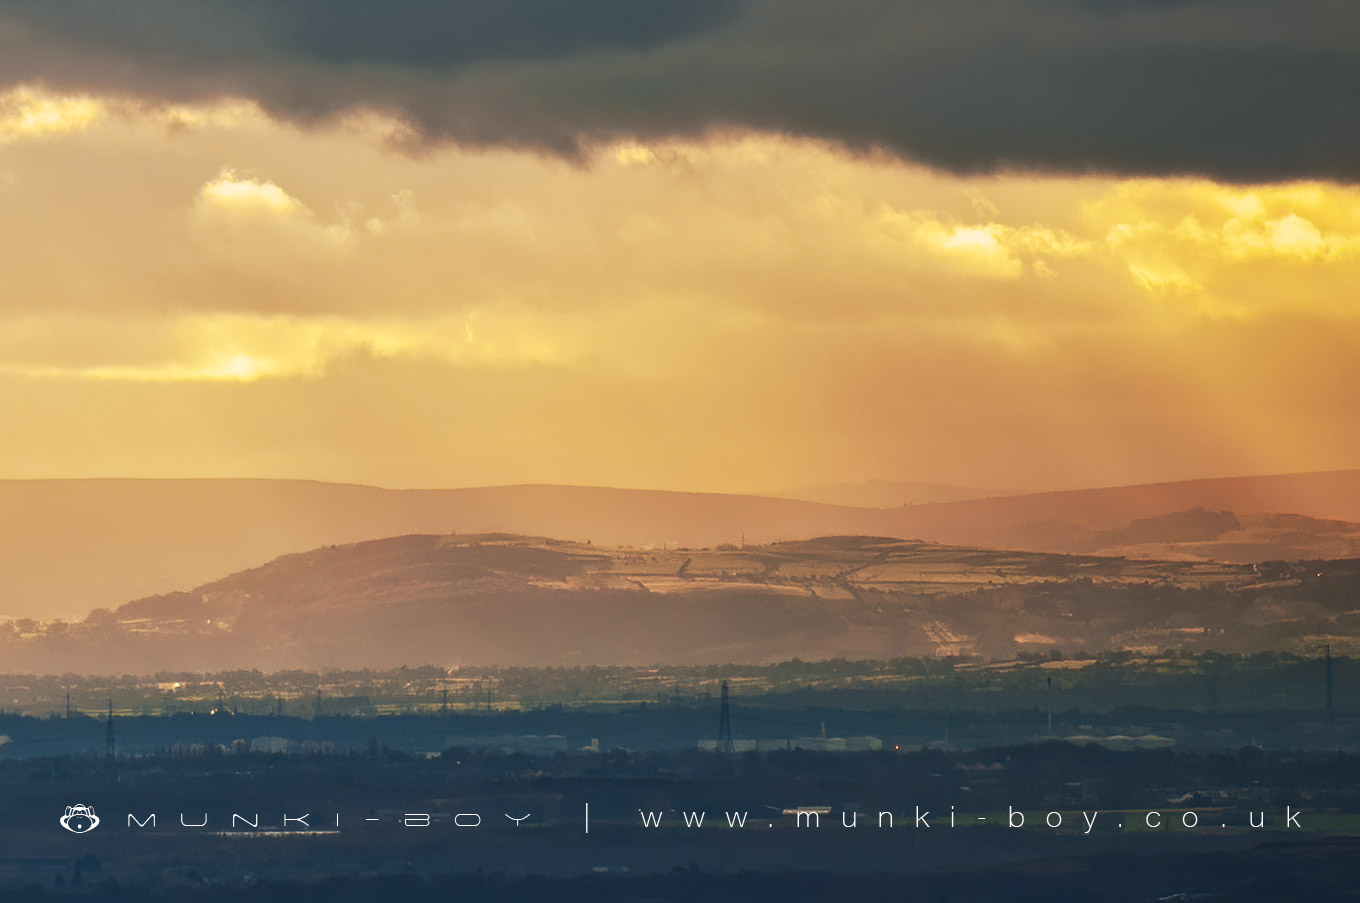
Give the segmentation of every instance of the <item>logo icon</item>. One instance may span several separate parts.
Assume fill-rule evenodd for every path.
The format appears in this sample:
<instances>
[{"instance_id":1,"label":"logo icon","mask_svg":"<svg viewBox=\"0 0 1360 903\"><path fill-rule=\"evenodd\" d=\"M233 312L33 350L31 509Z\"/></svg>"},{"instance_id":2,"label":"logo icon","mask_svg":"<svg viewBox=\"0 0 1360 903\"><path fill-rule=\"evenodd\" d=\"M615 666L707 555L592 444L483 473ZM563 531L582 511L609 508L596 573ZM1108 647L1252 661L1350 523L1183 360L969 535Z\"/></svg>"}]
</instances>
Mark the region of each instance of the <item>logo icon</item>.
<instances>
[{"instance_id":1,"label":"logo icon","mask_svg":"<svg viewBox=\"0 0 1360 903\"><path fill-rule=\"evenodd\" d=\"M100 821L92 807L82 804L66 807L65 813L59 820L61 825L70 832L80 834L87 833L97 827Z\"/></svg>"}]
</instances>

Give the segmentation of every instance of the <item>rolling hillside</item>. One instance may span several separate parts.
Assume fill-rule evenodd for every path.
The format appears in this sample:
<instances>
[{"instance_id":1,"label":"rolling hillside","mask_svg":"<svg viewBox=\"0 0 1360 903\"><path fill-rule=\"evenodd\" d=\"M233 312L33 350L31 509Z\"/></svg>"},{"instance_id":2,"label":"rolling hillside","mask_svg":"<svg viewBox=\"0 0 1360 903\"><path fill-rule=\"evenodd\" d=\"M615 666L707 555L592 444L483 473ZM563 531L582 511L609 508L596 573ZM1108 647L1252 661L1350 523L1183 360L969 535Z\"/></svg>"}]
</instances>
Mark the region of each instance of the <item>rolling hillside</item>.
<instances>
[{"instance_id":1,"label":"rolling hillside","mask_svg":"<svg viewBox=\"0 0 1360 903\"><path fill-rule=\"evenodd\" d=\"M865 508L753 496L539 485L443 490L394 490L354 485L272 480L72 480L0 482L0 617L72 618L134 598L196 585L284 554L322 546L410 533L509 532L608 545L709 547L724 543L766 543L832 535L878 535L988 548L1249 562L1286 558L1360 557L1360 470L1331 473L1225 479L978 499L892 508Z\"/></svg>"},{"instance_id":2,"label":"rolling hillside","mask_svg":"<svg viewBox=\"0 0 1360 903\"><path fill-rule=\"evenodd\" d=\"M1235 651L1297 650L1326 641L1348 649L1360 633L1360 562L1263 566L1133 560L958 548L879 537L833 537L744 548L641 550L500 534L402 536L289 555L184 592L151 596L68 623L11 622L0 636L0 651L8 671L131 673L192 670L394 667L405 664L549 665L757 663L791 659L973 655L1001 659L1059 649L1069 654L1115 649L1146 653L1177 649Z\"/></svg>"}]
</instances>

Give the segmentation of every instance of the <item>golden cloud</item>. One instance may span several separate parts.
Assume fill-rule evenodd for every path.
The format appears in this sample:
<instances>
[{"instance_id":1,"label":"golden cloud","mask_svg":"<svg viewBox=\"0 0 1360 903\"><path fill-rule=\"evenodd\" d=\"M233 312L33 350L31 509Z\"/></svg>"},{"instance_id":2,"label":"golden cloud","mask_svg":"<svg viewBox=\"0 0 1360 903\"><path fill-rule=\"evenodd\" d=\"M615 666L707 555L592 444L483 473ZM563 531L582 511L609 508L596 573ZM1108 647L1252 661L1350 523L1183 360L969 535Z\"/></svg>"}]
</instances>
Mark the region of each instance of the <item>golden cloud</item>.
<instances>
[{"instance_id":1,"label":"golden cloud","mask_svg":"<svg viewBox=\"0 0 1360 903\"><path fill-rule=\"evenodd\" d=\"M263 214L282 217L311 214L305 206L274 183L250 177L243 177L231 169L224 169L215 178L204 185L199 192L199 201L216 209L251 215Z\"/></svg>"},{"instance_id":2,"label":"golden cloud","mask_svg":"<svg viewBox=\"0 0 1360 903\"><path fill-rule=\"evenodd\" d=\"M105 116L108 109L103 101L87 95L53 95L28 86L22 86L0 93L0 145L28 138L34 138L84 130Z\"/></svg>"},{"instance_id":3,"label":"golden cloud","mask_svg":"<svg viewBox=\"0 0 1360 903\"><path fill-rule=\"evenodd\" d=\"M1068 258L1090 253L1092 245L1065 231L1038 226L1013 226L993 221L972 224L953 221L935 211L902 211L883 209L879 215L880 221L890 234L963 273L1002 279L1016 279L1028 273L1044 276L1054 275L1046 258Z\"/></svg>"},{"instance_id":4,"label":"golden cloud","mask_svg":"<svg viewBox=\"0 0 1360 903\"><path fill-rule=\"evenodd\" d=\"M77 341L85 346L84 356L112 358L104 362L43 363L44 350L33 346L33 337L41 328L31 320L10 330L13 342L0 341L0 352L9 360L0 371L29 379L81 379L122 382L249 382L272 378L319 378L334 362L359 355L379 359L406 357L459 365L562 365L573 355L573 338L520 312L472 310L461 316L429 320L233 315L181 315L169 320L67 322L61 344ZM99 336L120 342L102 355L96 345ZM127 347L140 349L129 361ZM61 347L50 351L61 358Z\"/></svg>"},{"instance_id":5,"label":"golden cloud","mask_svg":"<svg viewBox=\"0 0 1360 903\"><path fill-rule=\"evenodd\" d=\"M297 421L331 433L324 451L299 446L290 462L354 456L333 474L399 484L410 468L431 484L551 478L736 489L877 476L1005 483L1153 478L1200 461L1199 472L1335 466L1360 427L1345 426L1352 397L1338 381L1360 349L1353 285L1360 281L1360 189L1326 183L1237 187L1190 179L1073 178L1017 173L967 178L780 135L715 134L701 140L602 143L577 162L509 150L447 148L409 155L393 148L400 124L376 115L303 130L231 104L160 112L117 98L93 98L102 112L88 125L4 146L0 260L9 280L0 305L0 407L80 446L79 421L126 422L120 460L160 467L188 410L199 434L256 446L193 446L210 461L262 460L252 474L284 468L266 445ZM53 450L32 439L8 458L44 467ZM1267 447L1256 428L1272 417L1296 439ZM435 425L459 411L458 461ZM557 437L551 463L528 452L545 429ZM1312 381L1307 410L1277 387L1300 382Z\"/></svg>"}]
</instances>

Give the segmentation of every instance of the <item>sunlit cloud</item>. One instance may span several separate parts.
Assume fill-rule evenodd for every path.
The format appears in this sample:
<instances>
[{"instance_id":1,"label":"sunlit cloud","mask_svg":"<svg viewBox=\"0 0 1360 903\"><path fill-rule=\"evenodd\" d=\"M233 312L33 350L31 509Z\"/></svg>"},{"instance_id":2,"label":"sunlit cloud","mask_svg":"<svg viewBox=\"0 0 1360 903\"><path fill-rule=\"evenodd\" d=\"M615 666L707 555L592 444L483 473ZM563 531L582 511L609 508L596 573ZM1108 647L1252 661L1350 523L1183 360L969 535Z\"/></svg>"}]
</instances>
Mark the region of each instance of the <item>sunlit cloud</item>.
<instances>
[{"instance_id":1,"label":"sunlit cloud","mask_svg":"<svg viewBox=\"0 0 1360 903\"><path fill-rule=\"evenodd\" d=\"M31 87L23 86L0 93L0 145L28 138L35 138L81 131L88 128L107 114L106 105L99 99L85 95L61 95L46 93Z\"/></svg>"},{"instance_id":2,"label":"sunlit cloud","mask_svg":"<svg viewBox=\"0 0 1360 903\"><path fill-rule=\"evenodd\" d=\"M121 94L62 93L37 85L21 85L0 93L0 145L25 139L75 136L92 130L117 124L148 127L173 133L207 130L236 130L267 125L271 120L255 101L239 98L224 98L195 104L152 102ZM404 133L399 120L359 111L339 121L344 128L369 135L375 140L394 142Z\"/></svg>"},{"instance_id":3,"label":"sunlit cloud","mask_svg":"<svg viewBox=\"0 0 1360 903\"><path fill-rule=\"evenodd\" d=\"M210 206L235 213L256 214L265 214L284 217L310 213L302 203L272 182L250 177L243 177L234 170L224 169L218 176L205 184L199 192L199 200Z\"/></svg>"},{"instance_id":4,"label":"sunlit cloud","mask_svg":"<svg viewBox=\"0 0 1360 903\"><path fill-rule=\"evenodd\" d=\"M1067 232L1039 226L1013 226L993 221L973 224L952 221L931 210L901 211L886 209L880 212L880 219L886 229L901 240L923 250L936 259L955 266L964 273L1003 279L1017 279L1029 272L1038 275L1053 275L1046 258L1076 257L1091 252L1092 245Z\"/></svg>"},{"instance_id":5,"label":"sunlit cloud","mask_svg":"<svg viewBox=\"0 0 1360 903\"><path fill-rule=\"evenodd\" d=\"M1248 186L1189 179L1129 179L1012 173L965 177L784 135L723 131L688 140L633 139L589 145L577 161L513 149L404 147L400 120L375 111L301 128L244 103L159 108L109 96L90 125L4 146L1 176L0 406L44 434L78 440L87 421L116 437L122 460L157 473L190 411L205 453L259 476L335 460L334 475L400 485L415 471L426 485L547 479L737 490L878 477L995 485L1125 481L1219 472L1338 466L1360 433L1346 413L1360 403L1340 381L1360 352L1360 311L1348 287L1360 281L1360 189L1327 183ZM31 436L0 457L0 472L45 472L54 450ZM299 421L331 439L298 437L288 465L270 444ZM1274 422L1295 438L1270 444L1259 437ZM1282 390L1311 379L1307 406ZM454 418L460 456L447 455Z\"/></svg>"},{"instance_id":6,"label":"sunlit cloud","mask_svg":"<svg viewBox=\"0 0 1360 903\"><path fill-rule=\"evenodd\" d=\"M195 212L200 229L226 225L238 240L253 226L257 229L257 240L272 244L281 237L273 228L286 228L294 236L333 249L346 247L363 234L377 235L386 231L387 224L379 217L369 217L361 222L354 221L361 208L338 208L332 222L325 222L303 203L274 182L226 168L201 187L195 200ZM247 245L236 247L239 253L256 256L262 249ZM258 228L262 222L267 227L262 232Z\"/></svg>"},{"instance_id":7,"label":"sunlit cloud","mask_svg":"<svg viewBox=\"0 0 1360 903\"><path fill-rule=\"evenodd\" d=\"M1172 269L1157 269L1132 263L1129 266L1129 272L1142 287L1151 292L1158 293L1168 292L1194 294L1203 288L1182 272Z\"/></svg>"},{"instance_id":8,"label":"sunlit cloud","mask_svg":"<svg viewBox=\"0 0 1360 903\"><path fill-rule=\"evenodd\" d=\"M34 322L11 324L12 341L0 340L0 350L8 361L0 366L0 373L32 379L91 380L105 382L251 382L267 379L320 379L331 364L358 355L377 359L408 358L461 366L562 365L575 355L574 339L513 311L496 313L475 309L462 316L428 320L269 317L234 315L182 315L169 320L144 320L133 322L66 322L67 340L91 346L99 334L122 343L105 363L47 362L44 357L63 357L61 347L33 347ZM98 350L85 352L85 357L98 356Z\"/></svg>"},{"instance_id":9,"label":"sunlit cloud","mask_svg":"<svg viewBox=\"0 0 1360 903\"><path fill-rule=\"evenodd\" d=\"M240 99L225 99L214 103L208 104L122 105L118 112L126 118L153 121L174 131L208 129L238 129L250 126L259 126L268 122L268 117L256 102Z\"/></svg>"},{"instance_id":10,"label":"sunlit cloud","mask_svg":"<svg viewBox=\"0 0 1360 903\"><path fill-rule=\"evenodd\" d=\"M1360 190L1317 183L1246 188L1185 180L1142 180L1120 184L1088 208L1094 218L1111 222L1108 240L1113 246L1158 243L1167 247L1238 262L1273 259L1300 262L1338 262L1360 254Z\"/></svg>"}]
</instances>

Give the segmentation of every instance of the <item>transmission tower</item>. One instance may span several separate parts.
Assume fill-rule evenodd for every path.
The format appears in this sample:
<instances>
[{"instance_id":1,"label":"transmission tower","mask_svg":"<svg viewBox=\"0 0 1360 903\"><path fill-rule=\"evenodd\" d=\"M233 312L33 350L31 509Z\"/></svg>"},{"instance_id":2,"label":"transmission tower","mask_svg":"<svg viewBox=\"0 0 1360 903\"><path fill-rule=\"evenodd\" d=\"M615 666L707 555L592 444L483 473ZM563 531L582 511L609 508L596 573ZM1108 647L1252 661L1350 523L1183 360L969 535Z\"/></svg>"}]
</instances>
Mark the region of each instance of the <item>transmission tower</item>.
<instances>
[{"instance_id":1,"label":"transmission tower","mask_svg":"<svg viewBox=\"0 0 1360 903\"><path fill-rule=\"evenodd\" d=\"M1333 676L1333 665L1330 644L1327 644L1325 650L1325 699L1327 718L1332 719L1334 715Z\"/></svg>"},{"instance_id":2,"label":"transmission tower","mask_svg":"<svg viewBox=\"0 0 1360 903\"><path fill-rule=\"evenodd\" d=\"M106 726L106 759L109 764L112 764L115 758L115 740L113 722L113 714L111 698L108 702L108 712Z\"/></svg>"},{"instance_id":3,"label":"transmission tower","mask_svg":"<svg viewBox=\"0 0 1360 903\"><path fill-rule=\"evenodd\" d=\"M718 737L718 751L722 753L734 753L734 744L730 718L730 708L728 683L723 681L721 687L720 722Z\"/></svg>"},{"instance_id":4,"label":"transmission tower","mask_svg":"<svg viewBox=\"0 0 1360 903\"><path fill-rule=\"evenodd\" d=\"M1051 737L1053 735L1052 720L1052 677L1046 677L1046 697L1047 719L1047 736Z\"/></svg>"}]
</instances>

